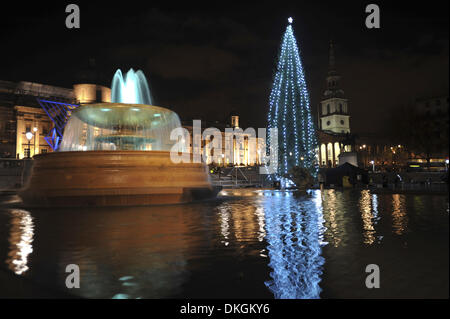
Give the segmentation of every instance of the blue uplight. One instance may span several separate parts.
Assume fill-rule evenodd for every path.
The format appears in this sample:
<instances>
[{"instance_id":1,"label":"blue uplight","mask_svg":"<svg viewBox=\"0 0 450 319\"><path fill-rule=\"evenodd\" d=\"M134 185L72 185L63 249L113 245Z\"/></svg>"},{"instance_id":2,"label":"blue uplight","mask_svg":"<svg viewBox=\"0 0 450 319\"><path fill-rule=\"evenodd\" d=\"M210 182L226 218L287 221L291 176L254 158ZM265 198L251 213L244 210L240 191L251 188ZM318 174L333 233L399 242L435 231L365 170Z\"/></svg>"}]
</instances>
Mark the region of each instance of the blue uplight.
<instances>
[{"instance_id":1,"label":"blue uplight","mask_svg":"<svg viewBox=\"0 0 450 319\"><path fill-rule=\"evenodd\" d=\"M38 102L54 124L54 128L50 131L48 135L44 138L49 145L53 150L57 150L59 146L62 139L64 128L67 122L70 117L71 111L75 110L79 105L75 104L71 104L40 99L37 99Z\"/></svg>"}]
</instances>

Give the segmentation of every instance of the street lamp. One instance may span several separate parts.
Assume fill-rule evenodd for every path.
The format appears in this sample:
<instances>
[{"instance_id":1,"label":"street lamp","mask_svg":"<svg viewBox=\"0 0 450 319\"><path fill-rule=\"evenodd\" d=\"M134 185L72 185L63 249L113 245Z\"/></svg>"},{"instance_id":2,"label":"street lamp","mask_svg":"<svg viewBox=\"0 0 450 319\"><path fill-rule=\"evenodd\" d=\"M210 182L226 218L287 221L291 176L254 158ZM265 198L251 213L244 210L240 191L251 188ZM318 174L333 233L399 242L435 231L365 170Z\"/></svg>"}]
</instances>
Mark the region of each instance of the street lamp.
<instances>
[{"instance_id":1,"label":"street lamp","mask_svg":"<svg viewBox=\"0 0 450 319\"><path fill-rule=\"evenodd\" d=\"M372 160L370 162L372 165L372 171L375 172L375 162L376 161Z\"/></svg>"},{"instance_id":2,"label":"street lamp","mask_svg":"<svg viewBox=\"0 0 450 319\"><path fill-rule=\"evenodd\" d=\"M33 133L29 132L28 132L25 134L28 141L28 154L27 158L30 158L31 156L30 157L31 153L31 145L30 141L33 137Z\"/></svg>"}]
</instances>

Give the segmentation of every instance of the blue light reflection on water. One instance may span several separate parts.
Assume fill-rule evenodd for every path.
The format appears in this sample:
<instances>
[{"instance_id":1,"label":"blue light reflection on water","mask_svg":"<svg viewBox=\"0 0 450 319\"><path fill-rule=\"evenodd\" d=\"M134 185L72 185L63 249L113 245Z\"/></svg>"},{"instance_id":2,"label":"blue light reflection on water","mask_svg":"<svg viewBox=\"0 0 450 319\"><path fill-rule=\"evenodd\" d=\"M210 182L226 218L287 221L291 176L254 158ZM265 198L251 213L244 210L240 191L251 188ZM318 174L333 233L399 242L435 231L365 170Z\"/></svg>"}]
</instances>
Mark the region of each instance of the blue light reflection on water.
<instances>
[{"instance_id":1,"label":"blue light reflection on water","mask_svg":"<svg viewBox=\"0 0 450 319\"><path fill-rule=\"evenodd\" d=\"M264 202L265 220L267 234L266 238L268 245L269 265L272 269L270 275L272 280L266 282L267 287L273 292L275 298L290 299L315 299L320 298L321 287L319 287L324 259L321 255L321 244L323 244L323 235L324 229L320 191L313 191L311 194L312 200L302 200L288 193L277 194Z\"/></svg>"}]
</instances>

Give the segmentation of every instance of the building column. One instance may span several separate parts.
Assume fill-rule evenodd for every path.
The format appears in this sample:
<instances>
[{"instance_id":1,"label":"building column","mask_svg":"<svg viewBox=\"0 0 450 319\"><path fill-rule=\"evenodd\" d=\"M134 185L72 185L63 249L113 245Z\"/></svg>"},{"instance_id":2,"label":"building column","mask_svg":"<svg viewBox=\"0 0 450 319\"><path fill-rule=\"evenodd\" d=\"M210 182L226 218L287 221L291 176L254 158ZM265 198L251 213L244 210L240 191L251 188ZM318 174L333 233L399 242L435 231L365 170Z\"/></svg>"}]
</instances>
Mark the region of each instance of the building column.
<instances>
[{"instance_id":1,"label":"building column","mask_svg":"<svg viewBox=\"0 0 450 319\"><path fill-rule=\"evenodd\" d=\"M323 166L322 165L322 144L319 144L319 152L318 150L319 156L319 167Z\"/></svg>"},{"instance_id":2,"label":"building column","mask_svg":"<svg viewBox=\"0 0 450 319\"><path fill-rule=\"evenodd\" d=\"M334 152L334 143L331 143L331 150L333 153L332 152L333 156L333 162L331 166L334 167L336 167L336 156Z\"/></svg>"},{"instance_id":3,"label":"building column","mask_svg":"<svg viewBox=\"0 0 450 319\"><path fill-rule=\"evenodd\" d=\"M20 158L20 159L24 157L23 145L23 141L24 133L23 135L24 127L24 116L19 113L16 118L16 157Z\"/></svg>"}]
</instances>

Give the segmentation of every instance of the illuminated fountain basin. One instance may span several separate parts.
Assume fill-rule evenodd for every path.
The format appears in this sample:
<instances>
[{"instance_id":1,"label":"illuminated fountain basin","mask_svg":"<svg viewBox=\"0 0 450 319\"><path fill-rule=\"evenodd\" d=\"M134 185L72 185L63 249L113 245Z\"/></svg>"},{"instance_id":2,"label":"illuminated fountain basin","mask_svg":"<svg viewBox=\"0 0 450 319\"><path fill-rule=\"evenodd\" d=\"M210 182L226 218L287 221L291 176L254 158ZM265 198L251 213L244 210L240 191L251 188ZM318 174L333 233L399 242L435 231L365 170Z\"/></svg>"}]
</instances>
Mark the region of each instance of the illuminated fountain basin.
<instances>
[{"instance_id":1,"label":"illuminated fountain basin","mask_svg":"<svg viewBox=\"0 0 450 319\"><path fill-rule=\"evenodd\" d=\"M60 151L91 151L114 150L155 151L170 151L175 141L170 141L170 134L173 129L181 126L180 121L176 113L168 109L156 106L136 104L110 103L99 103L80 107L73 112L70 119L65 128L64 136L60 147Z\"/></svg>"},{"instance_id":2,"label":"illuminated fountain basin","mask_svg":"<svg viewBox=\"0 0 450 319\"><path fill-rule=\"evenodd\" d=\"M171 130L180 125L178 117L175 113L167 109L155 106L131 104L102 103L81 106L73 112L67 124L59 152L38 155L34 157L34 166L28 185L20 195L26 205L35 206L121 206L183 203L213 197L216 193L211 186L206 166L202 163L171 163L170 152L174 142L169 139Z\"/></svg>"},{"instance_id":3,"label":"illuminated fountain basin","mask_svg":"<svg viewBox=\"0 0 450 319\"><path fill-rule=\"evenodd\" d=\"M206 166L202 163L173 163L170 158L170 151L176 141L170 141L170 132L181 125L177 114L169 109L152 105L116 103L100 103L83 105L74 110L66 126L59 152L36 155L31 176L25 188L20 194L25 205L32 206L122 206L184 203L214 197L218 190L212 188ZM130 102L143 102L140 98ZM121 83L125 90L131 90ZM184 153L186 149L176 149ZM143 94L133 94L139 97Z\"/></svg>"}]
</instances>

